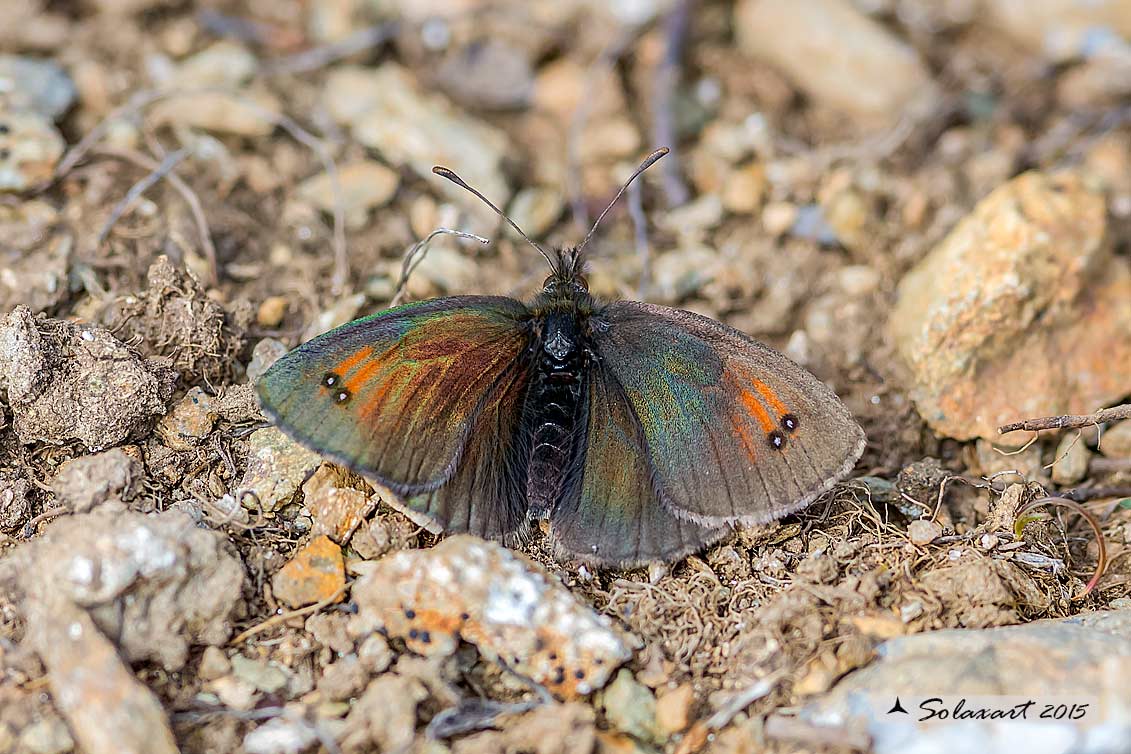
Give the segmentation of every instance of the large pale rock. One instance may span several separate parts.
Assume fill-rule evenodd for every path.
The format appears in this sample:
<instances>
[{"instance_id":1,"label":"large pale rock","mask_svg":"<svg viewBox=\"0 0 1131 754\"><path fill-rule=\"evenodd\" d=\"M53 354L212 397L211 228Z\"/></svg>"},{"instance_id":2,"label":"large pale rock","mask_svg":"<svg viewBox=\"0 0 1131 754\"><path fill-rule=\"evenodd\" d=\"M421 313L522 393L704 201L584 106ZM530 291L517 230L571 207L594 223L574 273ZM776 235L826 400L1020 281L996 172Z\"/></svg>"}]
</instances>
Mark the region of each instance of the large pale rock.
<instances>
[{"instance_id":1,"label":"large pale rock","mask_svg":"<svg viewBox=\"0 0 1131 754\"><path fill-rule=\"evenodd\" d=\"M1131 4L1123 0L983 0L982 10L989 22L1032 50L1054 60L1065 60L1089 55L1096 46L1121 37L1131 37Z\"/></svg>"},{"instance_id":2,"label":"large pale rock","mask_svg":"<svg viewBox=\"0 0 1131 754\"><path fill-rule=\"evenodd\" d=\"M776 67L809 96L827 106L844 112L864 126L892 126L902 115L925 115L937 97L937 91L927 69L914 50L862 13L848 0L743 0L735 10L735 25L739 46L745 52Z\"/></svg>"},{"instance_id":3,"label":"large pale rock","mask_svg":"<svg viewBox=\"0 0 1131 754\"><path fill-rule=\"evenodd\" d=\"M876 754L953 752L987 754L1023 751L1038 754L1078 751L1126 752L1131 728L1131 610L1084 614L1072 618L981 630L944 630L891 639L878 647L879 661L846 677L828 693L803 706L797 718L825 740L864 734L870 737ZM1055 714L1056 703L1088 705L1073 719ZM1012 717L978 720L976 709L1015 710ZM920 723L928 710L949 709L947 717ZM897 697L907 714L890 712ZM963 697L965 714L953 715L954 708ZM1055 708L1042 717L1048 702Z\"/></svg>"},{"instance_id":4,"label":"large pale rock","mask_svg":"<svg viewBox=\"0 0 1131 754\"><path fill-rule=\"evenodd\" d=\"M890 324L895 344L912 372L911 392L924 419L939 433L959 439L998 439L997 425L1031 416L1089 413L1131 392L1131 272L1127 259L1114 256L1105 241L1105 208L1103 198L1070 173L1052 176L1034 172L1022 175L995 190L901 281Z\"/></svg>"}]
</instances>

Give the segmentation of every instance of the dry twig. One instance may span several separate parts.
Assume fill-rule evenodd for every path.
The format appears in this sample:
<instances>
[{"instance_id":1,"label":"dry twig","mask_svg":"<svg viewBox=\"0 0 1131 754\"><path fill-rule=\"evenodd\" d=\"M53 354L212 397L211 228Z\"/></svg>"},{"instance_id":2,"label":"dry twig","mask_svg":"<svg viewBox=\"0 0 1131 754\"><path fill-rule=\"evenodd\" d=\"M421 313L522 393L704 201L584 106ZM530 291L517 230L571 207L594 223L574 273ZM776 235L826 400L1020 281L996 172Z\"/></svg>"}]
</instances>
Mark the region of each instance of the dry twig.
<instances>
[{"instance_id":1,"label":"dry twig","mask_svg":"<svg viewBox=\"0 0 1131 754\"><path fill-rule=\"evenodd\" d=\"M1119 406L1103 409L1090 415L1066 415L1036 418L1004 425L998 428L999 434L1005 434L1015 431L1039 431L1053 429L1074 429L1127 419L1131 419L1131 404L1124 404Z\"/></svg>"},{"instance_id":2,"label":"dry twig","mask_svg":"<svg viewBox=\"0 0 1131 754\"><path fill-rule=\"evenodd\" d=\"M188 150L180 149L168 154L155 169L151 170L147 175L133 185L124 197L114 208L99 234L96 242L99 246L103 243L113 227L122 216L137 200L148 189L172 171L174 167L188 155Z\"/></svg>"},{"instance_id":3,"label":"dry twig","mask_svg":"<svg viewBox=\"0 0 1131 754\"><path fill-rule=\"evenodd\" d=\"M438 228L430 233L427 237L416 243L407 250L403 257L401 273L393 297L390 302L389 309L402 303L406 290L408 279L425 257L431 242L438 235L445 234L467 239L475 240L485 245L489 243L488 239L469 232L462 231L446 228Z\"/></svg>"},{"instance_id":4,"label":"dry twig","mask_svg":"<svg viewBox=\"0 0 1131 754\"><path fill-rule=\"evenodd\" d=\"M346 592L350 585L345 584L328 597L309 606L273 616L247 629L239 634L228 643L232 645L238 644L255 635L293 618L305 616L316 612L328 606L336 601Z\"/></svg>"},{"instance_id":5,"label":"dry twig","mask_svg":"<svg viewBox=\"0 0 1131 754\"><path fill-rule=\"evenodd\" d=\"M653 131L654 143L668 145L671 152L668 158L660 168L663 189L669 208L684 204L690 199L690 191L681 176L679 156L677 152L678 140L673 112L674 93L680 77L680 67L689 30L694 0L679 0L664 22L665 50L664 57L656 69L653 84Z\"/></svg>"}]
</instances>

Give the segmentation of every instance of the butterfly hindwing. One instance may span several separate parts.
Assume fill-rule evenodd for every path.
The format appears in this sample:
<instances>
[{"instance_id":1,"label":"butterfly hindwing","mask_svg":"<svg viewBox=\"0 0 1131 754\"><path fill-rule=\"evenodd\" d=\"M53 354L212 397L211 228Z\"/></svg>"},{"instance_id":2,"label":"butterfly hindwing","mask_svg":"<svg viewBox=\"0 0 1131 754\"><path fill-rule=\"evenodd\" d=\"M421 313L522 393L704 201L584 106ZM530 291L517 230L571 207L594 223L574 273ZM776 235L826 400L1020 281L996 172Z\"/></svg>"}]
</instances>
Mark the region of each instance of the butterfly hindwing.
<instances>
[{"instance_id":1,"label":"butterfly hindwing","mask_svg":"<svg viewBox=\"0 0 1131 754\"><path fill-rule=\"evenodd\" d=\"M668 307L624 301L603 308L592 322L594 347L599 361L622 388L642 430L644 450L657 494L672 513L711 527L730 522L764 523L805 507L849 472L864 449L864 434L844 405L828 387L785 356L714 320Z\"/></svg>"},{"instance_id":2,"label":"butterfly hindwing","mask_svg":"<svg viewBox=\"0 0 1131 754\"><path fill-rule=\"evenodd\" d=\"M705 527L674 515L661 503L652 486L641 427L620 384L599 364L593 364L587 376L588 390L581 421L585 440L576 455L573 472L567 481L562 499L552 512L552 530L561 548L582 558L605 564L630 565L683 557L722 537L729 529L725 527Z\"/></svg>"},{"instance_id":3,"label":"butterfly hindwing","mask_svg":"<svg viewBox=\"0 0 1131 754\"><path fill-rule=\"evenodd\" d=\"M469 490L484 492L502 481L485 477L506 464L502 457L505 447L496 434L517 422L527 377L522 361L529 342L529 312L521 302L503 297L471 296L445 298L409 304L349 323L303 345L279 359L257 385L264 410L275 423L300 442L408 497L434 492L455 479L457 468L471 466L479 478L458 480ZM457 516L458 511L449 511L440 518ZM486 437L471 442L481 429Z\"/></svg>"}]
</instances>

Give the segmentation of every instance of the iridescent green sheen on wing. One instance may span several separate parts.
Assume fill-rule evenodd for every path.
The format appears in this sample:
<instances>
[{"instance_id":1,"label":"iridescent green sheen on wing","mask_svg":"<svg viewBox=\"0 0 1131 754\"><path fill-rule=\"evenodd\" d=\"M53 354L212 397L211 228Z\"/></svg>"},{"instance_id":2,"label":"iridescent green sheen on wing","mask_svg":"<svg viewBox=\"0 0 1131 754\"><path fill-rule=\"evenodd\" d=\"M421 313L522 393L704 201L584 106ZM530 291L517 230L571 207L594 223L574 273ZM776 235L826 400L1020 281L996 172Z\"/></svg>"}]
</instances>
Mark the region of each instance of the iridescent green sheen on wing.
<instances>
[{"instance_id":1,"label":"iridescent green sheen on wing","mask_svg":"<svg viewBox=\"0 0 1131 754\"><path fill-rule=\"evenodd\" d=\"M522 303L505 297L469 296L417 302L351 322L306 343L280 359L260 380L258 388L264 410L275 423L302 443L351 468L371 476L402 495L434 491L454 476L472 431L482 415L494 418L500 399L514 397L501 386L529 343L529 313Z\"/></svg>"},{"instance_id":2,"label":"iridescent green sheen on wing","mask_svg":"<svg viewBox=\"0 0 1131 754\"><path fill-rule=\"evenodd\" d=\"M785 356L712 319L666 307L627 301L610 304L594 316L594 347L609 375L621 385L643 432L643 446L653 484L663 503L675 514L706 525L767 522L804 507L849 472L864 449L864 434L844 405L828 387Z\"/></svg>"},{"instance_id":3,"label":"iridescent green sheen on wing","mask_svg":"<svg viewBox=\"0 0 1131 754\"><path fill-rule=\"evenodd\" d=\"M696 551L720 538L730 530L725 527L704 527L673 515L659 500L652 485L642 432L621 386L598 364L593 364L588 381L588 401L585 412L586 444L573 480L551 517L552 530L561 547L581 557L607 564L630 565L678 558Z\"/></svg>"}]
</instances>

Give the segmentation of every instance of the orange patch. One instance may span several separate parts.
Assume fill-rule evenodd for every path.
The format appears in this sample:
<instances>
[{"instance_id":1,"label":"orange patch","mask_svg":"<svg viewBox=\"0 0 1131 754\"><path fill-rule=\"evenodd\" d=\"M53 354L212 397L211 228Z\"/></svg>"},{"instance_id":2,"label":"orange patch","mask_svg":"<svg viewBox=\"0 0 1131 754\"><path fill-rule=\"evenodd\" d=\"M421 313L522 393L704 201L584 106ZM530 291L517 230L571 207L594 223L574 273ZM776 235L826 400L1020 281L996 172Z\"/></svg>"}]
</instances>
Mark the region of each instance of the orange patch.
<instances>
[{"instance_id":1,"label":"orange patch","mask_svg":"<svg viewBox=\"0 0 1131 754\"><path fill-rule=\"evenodd\" d=\"M772 390L764 383L758 380L753 380L753 384L758 393L777 414L780 417L790 412Z\"/></svg>"},{"instance_id":2,"label":"orange patch","mask_svg":"<svg viewBox=\"0 0 1131 754\"><path fill-rule=\"evenodd\" d=\"M373 348L367 346L357 351L334 367L333 371L344 379L347 373L363 361L371 356L373 352Z\"/></svg>"},{"instance_id":3,"label":"orange patch","mask_svg":"<svg viewBox=\"0 0 1131 754\"><path fill-rule=\"evenodd\" d=\"M776 428L776 424L766 409L761 402L752 392L745 390L740 390L740 398L747 411L757 419L764 431L768 433ZM756 382L756 386L762 384ZM758 394L762 394L760 389Z\"/></svg>"},{"instance_id":4,"label":"orange patch","mask_svg":"<svg viewBox=\"0 0 1131 754\"><path fill-rule=\"evenodd\" d=\"M364 386L372 377L384 367L388 352L372 359L365 363L352 375L346 378L343 373L344 385L351 394L357 394L360 388ZM371 354L372 348L362 350L367 350ZM353 361L352 357L346 361Z\"/></svg>"}]
</instances>

